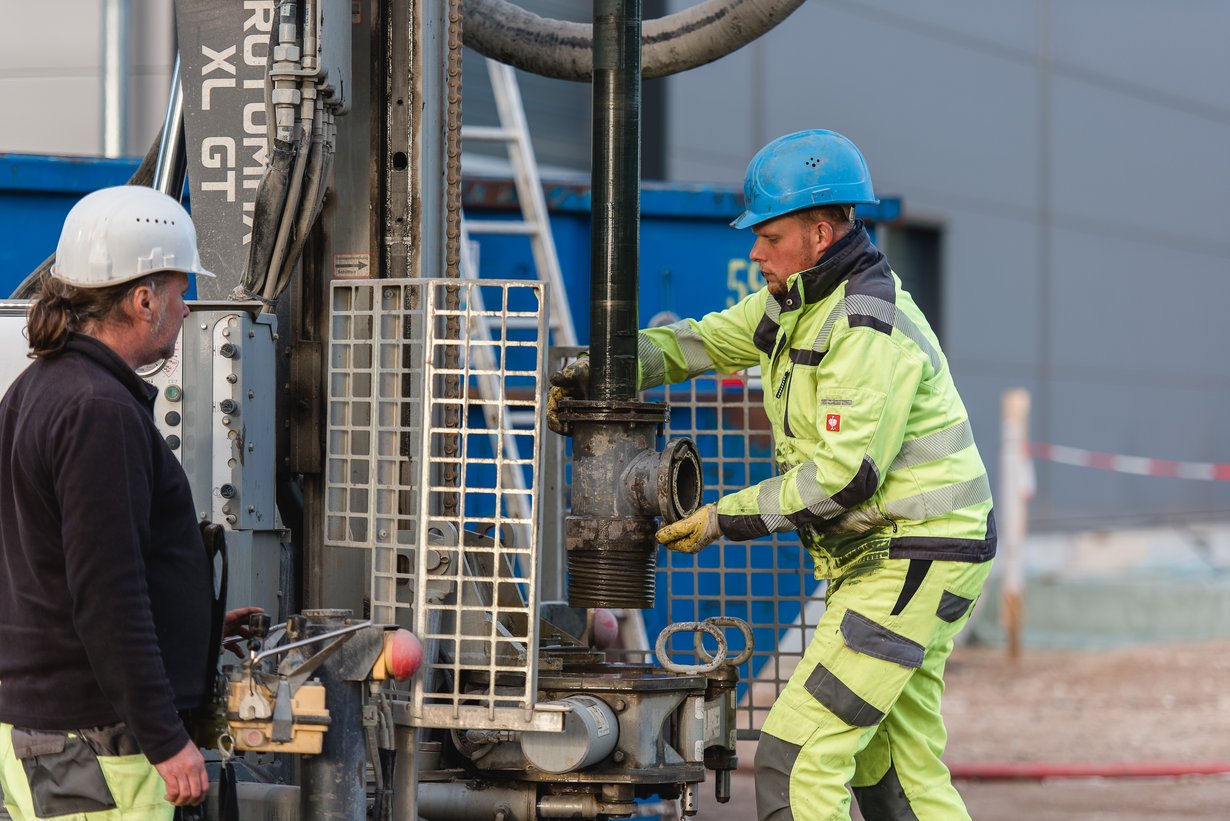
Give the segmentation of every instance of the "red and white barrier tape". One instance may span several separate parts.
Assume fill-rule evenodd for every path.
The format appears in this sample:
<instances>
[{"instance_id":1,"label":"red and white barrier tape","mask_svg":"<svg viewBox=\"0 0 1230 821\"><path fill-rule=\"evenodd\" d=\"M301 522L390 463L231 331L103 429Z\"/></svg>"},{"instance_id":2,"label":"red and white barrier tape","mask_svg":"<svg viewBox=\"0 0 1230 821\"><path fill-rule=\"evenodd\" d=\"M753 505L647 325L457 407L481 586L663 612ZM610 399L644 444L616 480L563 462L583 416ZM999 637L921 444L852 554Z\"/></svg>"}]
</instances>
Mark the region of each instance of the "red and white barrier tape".
<instances>
[{"instance_id":1,"label":"red and white barrier tape","mask_svg":"<svg viewBox=\"0 0 1230 821\"><path fill-rule=\"evenodd\" d=\"M1230 481L1230 464L1223 464L1200 462L1184 462L1114 454L1041 443L1029 443L1029 455L1040 460L1130 474L1212 481Z\"/></svg>"}]
</instances>

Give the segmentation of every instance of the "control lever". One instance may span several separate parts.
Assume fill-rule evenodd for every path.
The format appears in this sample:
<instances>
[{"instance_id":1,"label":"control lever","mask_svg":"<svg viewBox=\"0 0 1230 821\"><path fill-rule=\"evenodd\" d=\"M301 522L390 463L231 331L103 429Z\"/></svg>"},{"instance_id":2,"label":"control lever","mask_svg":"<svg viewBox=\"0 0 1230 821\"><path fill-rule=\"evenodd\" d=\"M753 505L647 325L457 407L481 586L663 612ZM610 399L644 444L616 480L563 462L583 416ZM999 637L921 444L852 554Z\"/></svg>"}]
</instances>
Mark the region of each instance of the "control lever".
<instances>
[{"instance_id":1,"label":"control lever","mask_svg":"<svg viewBox=\"0 0 1230 821\"><path fill-rule=\"evenodd\" d=\"M264 613L254 613L249 615L249 625L250 637L248 641L249 657L255 656L262 648L264 641L267 637L272 623L270 616Z\"/></svg>"}]
</instances>

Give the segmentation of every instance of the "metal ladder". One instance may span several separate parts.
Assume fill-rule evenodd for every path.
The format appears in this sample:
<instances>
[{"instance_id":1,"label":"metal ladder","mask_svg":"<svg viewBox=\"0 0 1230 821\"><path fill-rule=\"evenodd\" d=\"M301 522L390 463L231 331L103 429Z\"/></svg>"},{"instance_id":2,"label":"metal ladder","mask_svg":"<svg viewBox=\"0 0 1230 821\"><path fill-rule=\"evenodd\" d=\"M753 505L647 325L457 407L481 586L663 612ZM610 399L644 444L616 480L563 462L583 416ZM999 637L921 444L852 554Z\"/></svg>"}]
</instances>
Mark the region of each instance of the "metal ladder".
<instances>
[{"instance_id":1,"label":"metal ladder","mask_svg":"<svg viewBox=\"0 0 1230 821\"><path fill-rule=\"evenodd\" d=\"M523 219L510 221L468 220L462 215L460 268L463 277L478 278L478 271L471 252L470 235L479 233L529 236L538 279L547 283L549 306L549 328L554 333L554 346L578 346L576 331L563 280L537 165L533 151L521 96L514 68L489 58L486 61L500 126L462 126L462 139L505 143ZM615 611L627 649L642 652L641 660L648 660L649 645L642 613L637 609ZM511 462L519 459L515 443L505 439L505 455ZM532 425L534 421L521 419L522 423Z\"/></svg>"},{"instance_id":2,"label":"metal ladder","mask_svg":"<svg viewBox=\"0 0 1230 821\"><path fill-rule=\"evenodd\" d=\"M491 59L485 59L497 109L499 126L462 125L462 139L503 143L507 148L522 216L520 220L469 220L462 214L460 244L460 271L463 278L479 280L479 271L472 252L471 235L479 233L528 236L538 278L547 284L549 327L555 337L555 344L576 345L576 333L565 290L544 196L514 68ZM504 436L499 444L509 462L518 462L522 458L514 438ZM531 428L536 423L532 412L508 413L508 418L516 427ZM478 379L480 392L488 396L496 396L501 387L488 375ZM484 403L484 413L490 428L499 428L498 410ZM505 478L519 489L525 489L524 478L518 469ZM475 329L482 338L491 340L491 327L481 326ZM480 360L485 359L488 349L480 346L474 351ZM470 300L482 302L476 289ZM517 510L518 515L528 516L529 510ZM516 496L519 508L524 497Z\"/></svg>"},{"instance_id":3,"label":"metal ladder","mask_svg":"<svg viewBox=\"0 0 1230 821\"><path fill-rule=\"evenodd\" d=\"M533 151L521 96L514 69L508 65L487 58L488 73L497 108L499 126L482 126L462 125L462 140L504 143L513 172L514 185L522 215L520 220L468 220L462 215L461 244L468 246L471 234L524 235L530 240L537 277L548 284L549 318L555 345L576 346L576 332L568 302L537 165ZM462 277L477 278L478 270L467 270L466 255L462 255Z\"/></svg>"}]
</instances>

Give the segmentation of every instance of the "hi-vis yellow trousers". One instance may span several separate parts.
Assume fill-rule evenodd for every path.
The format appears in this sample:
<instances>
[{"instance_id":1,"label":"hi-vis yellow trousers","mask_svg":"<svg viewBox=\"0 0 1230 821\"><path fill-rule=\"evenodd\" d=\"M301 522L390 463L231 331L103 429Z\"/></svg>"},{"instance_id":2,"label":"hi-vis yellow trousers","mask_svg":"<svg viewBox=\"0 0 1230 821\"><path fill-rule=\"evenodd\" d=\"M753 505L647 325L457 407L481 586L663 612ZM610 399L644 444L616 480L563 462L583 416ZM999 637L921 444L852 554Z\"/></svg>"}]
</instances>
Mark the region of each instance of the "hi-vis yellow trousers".
<instances>
[{"instance_id":1,"label":"hi-vis yellow trousers","mask_svg":"<svg viewBox=\"0 0 1230 821\"><path fill-rule=\"evenodd\" d=\"M4 807L14 821L40 821L45 818L60 821L170 821L175 808L165 800L166 785L157 771L144 755L138 752L124 725L87 729L74 732L49 732L15 729L12 725L0 723L0 786L3 790Z\"/></svg>"},{"instance_id":2,"label":"hi-vis yellow trousers","mask_svg":"<svg viewBox=\"0 0 1230 821\"><path fill-rule=\"evenodd\" d=\"M767 717L755 757L757 806L759 821L849 821L851 786L866 821L968 821L969 816L941 758L948 738L940 713L944 668L956 635L966 622L990 570L991 561L979 563L901 559L884 560L868 571L853 573L830 582L825 611L804 657Z\"/></svg>"}]
</instances>

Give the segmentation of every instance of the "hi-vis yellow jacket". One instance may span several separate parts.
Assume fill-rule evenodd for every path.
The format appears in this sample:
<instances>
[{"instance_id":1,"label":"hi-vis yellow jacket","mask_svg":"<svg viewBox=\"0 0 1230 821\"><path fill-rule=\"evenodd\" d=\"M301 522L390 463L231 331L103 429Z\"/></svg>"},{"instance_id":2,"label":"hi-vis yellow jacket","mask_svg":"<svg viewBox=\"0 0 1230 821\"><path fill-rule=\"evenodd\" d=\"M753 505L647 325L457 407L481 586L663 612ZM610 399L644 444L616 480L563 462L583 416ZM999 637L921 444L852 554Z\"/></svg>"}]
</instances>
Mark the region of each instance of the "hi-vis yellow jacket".
<instances>
[{"instance_id":1,"label":"hi-vis yellow jacket","mask_svg":"<svg viewBox=\"0 0 1230 821\"><path fill-rule=\"evenodd\" d=\"M726 537L740 541L796 528L814 560L817 578L832 578L885 557L980 562L994 557L996 540L989 480L973 439L966 411L933 331L860 222L813 268L790 277L788 294L777 298L763 288L727 310L639 332L640 386L646 388L683 381L712 369L727 374L760 364L766 413L772 424L779 475L719 499L719 525Z\"/></svg>"}]
</instances>

